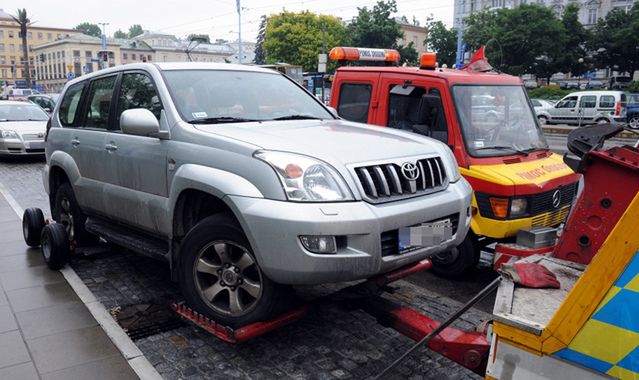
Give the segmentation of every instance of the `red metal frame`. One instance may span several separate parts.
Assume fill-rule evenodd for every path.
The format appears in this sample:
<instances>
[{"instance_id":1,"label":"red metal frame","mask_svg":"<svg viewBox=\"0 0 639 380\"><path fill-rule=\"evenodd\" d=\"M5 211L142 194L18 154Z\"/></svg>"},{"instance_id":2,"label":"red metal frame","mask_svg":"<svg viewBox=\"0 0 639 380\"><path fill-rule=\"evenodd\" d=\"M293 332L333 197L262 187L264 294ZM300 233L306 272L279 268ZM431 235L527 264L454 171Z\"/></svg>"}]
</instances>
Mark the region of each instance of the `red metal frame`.
<instances>
[{"instance_id":1,"label":"red metal frame","mask_svg":"<svg viewBox=\"0 0 639 380\"><path fill-rule=\"evenodd\" d=\"M553 251L554 246L550 246L538 248L529 248L514 244L496 244L493 260L493 270L498 271L503 264L510 262L511 260L515 261L525 257L531 256L537 254L545 254Z\"/></svg>"},{"instance_id":2,"label":"red metal frame","mask_svg":"<svg viewBox=\"0 0 639 380\"><path fill-rule=\"evenodd\" d=\"M432 267L432 262L427 259L375 277L364 282L341 290L335 293L312 301L264 322L257 322L235 329L219 324L181 304L174 304L173 307L180 316L228 343L235 344L242 343L269 332L285 326L304 317L321 303L329 302L336 299L353 303L361 309L376 317L381 324L392 328L414 340L419 340L438 327L440 323L410 308L399 305L378 296L385 285ZM489 345L483 333L469 332L452 328L447 328L428 343L429 348L480 374L484 373L488 357Z\"/></svg>"}]
</instances>

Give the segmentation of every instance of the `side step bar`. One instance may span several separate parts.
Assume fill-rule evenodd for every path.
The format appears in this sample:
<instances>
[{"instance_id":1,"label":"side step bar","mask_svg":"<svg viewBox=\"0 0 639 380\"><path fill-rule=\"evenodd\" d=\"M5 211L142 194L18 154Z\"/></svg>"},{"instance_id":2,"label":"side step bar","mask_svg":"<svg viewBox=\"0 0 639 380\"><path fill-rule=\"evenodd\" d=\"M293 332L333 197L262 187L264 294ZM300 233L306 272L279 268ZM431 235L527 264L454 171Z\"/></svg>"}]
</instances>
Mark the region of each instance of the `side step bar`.
<instances>
[{"instance_id":1,"label":"side step bar","mask_svg":"<svg viewBox=\"0 0 639 380\"><path fill-rule=\"evenodd\" d=\"M145 234L133 232L129 229L125 229L117 225L112 225L89 217L85 225L87 231L100 237L111 243L118 245L140 254L156 259L166 260L168 256L168 243L160 239L154 238Z\"/></svg>"}]
</instances>

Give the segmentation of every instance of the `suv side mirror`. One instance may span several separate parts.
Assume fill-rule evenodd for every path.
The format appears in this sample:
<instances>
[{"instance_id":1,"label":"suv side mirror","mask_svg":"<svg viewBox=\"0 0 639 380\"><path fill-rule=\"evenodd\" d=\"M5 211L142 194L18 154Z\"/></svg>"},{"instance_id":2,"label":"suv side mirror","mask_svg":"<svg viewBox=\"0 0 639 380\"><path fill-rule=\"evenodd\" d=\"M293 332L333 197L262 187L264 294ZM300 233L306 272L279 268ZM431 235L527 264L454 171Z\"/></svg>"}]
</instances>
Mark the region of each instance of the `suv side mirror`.
<instances>
[{"instance_id":1,"label":"suv side mirror","mask_svg":"<svg viewBox=\"0 0 639 380\"><path fill-rule=\"evenodd\" d=\"M161 137L161 135L158 121L151 111L141 108L137 108L135 109L128 109L123 112L120 117L120 128L124 134L154 137Z\"/></svg>"}]
</instances>

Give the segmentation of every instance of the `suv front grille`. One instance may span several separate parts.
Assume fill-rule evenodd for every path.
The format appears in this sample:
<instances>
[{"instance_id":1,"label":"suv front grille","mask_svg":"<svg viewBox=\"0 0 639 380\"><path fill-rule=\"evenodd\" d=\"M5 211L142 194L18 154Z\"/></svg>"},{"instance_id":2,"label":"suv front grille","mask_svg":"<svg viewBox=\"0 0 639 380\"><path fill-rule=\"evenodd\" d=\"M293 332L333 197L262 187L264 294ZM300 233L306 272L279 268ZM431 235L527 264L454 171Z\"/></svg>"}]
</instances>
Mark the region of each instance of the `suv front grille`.
<instances>
[{"instance_id":1,"label":"suv front grille","mask_svg":"<svg viewBox=\"0 0 639 380\"><path fill-rule=\"evenodd\" d=\"M448 181L441 158L435 157L433 158L422 159L410 163L415 165L418 173L415 179L411 180L406 177L402 171L402 165L391 163L360 167L354 168L364 193L364 199L369 202L374 203L380 203L429 193L443 189L448 185Z\"/></svg>"}]
</instances>

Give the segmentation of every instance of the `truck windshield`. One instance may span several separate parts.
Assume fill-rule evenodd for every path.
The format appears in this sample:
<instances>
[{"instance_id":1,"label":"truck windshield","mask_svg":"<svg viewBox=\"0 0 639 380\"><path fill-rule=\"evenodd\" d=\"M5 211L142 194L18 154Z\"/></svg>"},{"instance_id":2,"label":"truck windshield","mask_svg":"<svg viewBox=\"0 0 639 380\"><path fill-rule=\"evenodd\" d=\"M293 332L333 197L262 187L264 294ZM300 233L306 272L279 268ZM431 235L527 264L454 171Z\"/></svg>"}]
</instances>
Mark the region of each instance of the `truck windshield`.
<instances>
[{"instance_id":1,"label":"truck windshield","mask_svg":"<svg viewBox=\"0 0 639 380\"><path fill-rule=\"evenodd\" d=\"M470 155L476 157L491 157L527 153L541 149L547 149L548 145L537 123L522 86L468 85L455 85L452 90L466 147Z\"/></svg>"},{"instance_id":2,"label":"truck windshield","mask_svg":"<svg viewBox=\"0 0 639 380\"><path fill-rule=\"evenodd\" d=\"M324 119L335 119L332 115L311 95L283 76L277 73L223 70L166 70L164 74L169 91L179 113L185 121L198 124L277 120Z\"/></svg>"}]
</instances>

